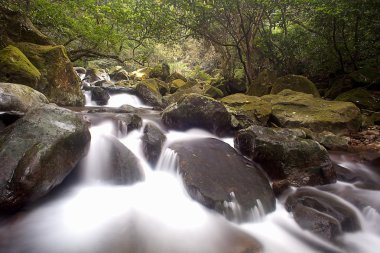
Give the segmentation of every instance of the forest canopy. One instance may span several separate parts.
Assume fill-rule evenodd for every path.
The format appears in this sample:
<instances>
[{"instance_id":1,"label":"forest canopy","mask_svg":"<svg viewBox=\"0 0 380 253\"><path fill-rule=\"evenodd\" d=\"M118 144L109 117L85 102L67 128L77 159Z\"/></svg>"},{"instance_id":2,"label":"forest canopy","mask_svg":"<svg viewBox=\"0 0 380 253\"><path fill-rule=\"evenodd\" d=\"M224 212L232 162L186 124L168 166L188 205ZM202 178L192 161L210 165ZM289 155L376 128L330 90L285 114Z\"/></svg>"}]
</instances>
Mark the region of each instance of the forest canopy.
<instances>
[{"instance_id":1,"label":"forest canopy","mask_svg":"<svg viewBox=\"0 0 380 253\"><path fill-rule=\"evenodd\" d=\"M198 57L203 59L193 59L193 65L201 65L202 69L212 68L219 69L225 78L232 78L238 74L244 75L248 84L252 83L262 69L269 69L281 74L302 74L313 76L346 73L368 66L375 67L379 66L380 41L380 21L379 17L380 1L376 0L349 1L343 0L210 0L72 0L39 0L17 1L6 0L5 4L8 8L20 10L30 18L35 25L59 44L65 45L72 61L82 61L99 58L110 58L122 64L147 65L155 62L186 59ZM168 60L168 54L173 58Z\"/></svg>"}]
</instances>

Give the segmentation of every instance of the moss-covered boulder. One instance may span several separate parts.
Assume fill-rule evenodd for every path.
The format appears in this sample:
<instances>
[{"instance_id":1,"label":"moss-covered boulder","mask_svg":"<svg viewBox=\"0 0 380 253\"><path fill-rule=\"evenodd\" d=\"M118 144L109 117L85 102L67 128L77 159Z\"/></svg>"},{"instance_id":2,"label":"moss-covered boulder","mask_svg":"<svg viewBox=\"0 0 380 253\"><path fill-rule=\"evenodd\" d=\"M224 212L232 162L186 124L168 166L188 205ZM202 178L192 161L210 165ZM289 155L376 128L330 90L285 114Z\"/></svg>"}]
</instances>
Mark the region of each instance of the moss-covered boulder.
<instances>
[{"instance_id":1,"label":"moss-covered boulder","mask_svg":"<svg viewBox=\"0 0 380 253\"><path fill-rule=\"evenodd\" d=\"M320 97L320 95L315 84L307 78L303 76L299 75L288 75L281 77L277 78L275 82L274 82L270 93L273 94L277 94L282 91L286 89L289 89L294 91L301 92L309 94L311 94L315 97Z\"/></svg>"},{"instance_id":2,"label":"moss-covered boulder","mask_svg":"<svg viewBox=\"0 0 380 253\"><path fill-rule=\"evenodd\" d=\"M164 63L157 65L153 67L149 74L149 77L152 78L157 78L163 81L166 81L170 75L170 68L168 64Z\"/></svg>"},{"instance_id":3,"label":"moss-covered boulder","mask_svg":"<svg viewBox=\"0 0 380 253\"><path fill-rule=\"evenodd\" d=\"M172 104L165 109L162 115L163 123L170 128L181 130L184 130L192 128L200 128L205 129L216 134L222 135L226 133L230 130L231 122L231 117L224 105L220 102L209 97L197 94L188 94L179 99L177 103Z\"/></svg>"},{"instance_id":4,"label":"moss-covered boulder","mask_svg":"<svg viewBox=\"0 0 380 253\"><path fill-rule=\"evenodd\" d=\"M195 81L190 80L184 84L180 87L172 94L167 95L163 97L164 100L166 104L170 104L178 102L182 97L187 95L190 94L198 94L202 95L205 93L201 84Z\"/></svg>"},{"instance_id":5,"label":"moss-covered boulder","mask_svg":"<svg viewBox=\"0 0 380 253\"><path fill-rule=\"evenodd\" d=\"M227 109L238 121L238 128L244 128L248 127L253 124L266 125L272 111L271 104L268 102L259 98L259 97L245 95L245 94L238 93L222 98L220 101L225 105Z\"/></svg>"},{"instance_id":6,"label":"moss-covered boulder","mask_svg":"<svg viewBox=\"0 0 380 253\"><path fill-rule=\"evenodd\" d=\"M235 147L240 150L242 154L259 163L268 174L272 180L287 180L292 186L313 185L317 185L335 182L336 176L330 159L326 149L313 140L307 139L305 134L301 131L277 128L269 128L258 126L251 126L251 127L241 130L236 134L235 141Z\"/></svg>"},{"instance_id":7,"label":"moss-covered boulder","mask_svg":"<svg viewBox=\"0 0 380 253\"><path fill-rule=\"evenodd\" d=\"M178 157L178 170L182 177L187 190L192 198L209 208L218 211L231 219L242 220L252 219L252 210L256 207L260 209L261 204L265 213L272 212L275 208L275 198L269 182L266 176L261 169L255 166L247 160L229 145L217 139L208 138L174 143L168 147L175 151ZM239 208L231 208L232 206L239 204Z\"/></svg>"},{"instance_id":8,"label":"moss-covered boulder","mask_svg":"<svg viewBox=\"0 0 380 253\"><path fill-rule=\"evenodd\" d=\"M181 79L174 79L176 80L172 80L169 84L170 84L170 93L172 93L176 92L179 88L183 87L186 83L187 82Z\"/></svg>"},{"instance_id":9,"label":"moss-covered boulder","mask_svg":"<svg viewBox=\"0 0 380 253\"><path fill-rule=\"evenodd\" d=\"M204 94L213 98L218 99L224 97L224 93L218 88L208 84L206 85L204 85L203 90L204 90Z\"/></svg>"},{"instance_id":10,"label":"moss-covered boulder","mask_svg":"<svg viewBox=\"0 0 380 253\"><path fill-rule=\"evenodd\" d=\"M351 102L358 106L359 108L366 109L374 111L380 110L380 105L370 93L366 89L360 88L355 88L357 89L350 90L341 94L334 100L339 101Z\"/></svg>"},{"instance_id":11,"label":"moss-covered boulder","mask_svg":"<svg viewBox=\"0 0 380 253\"><path fill-rule=\"evenodd\" d=\"M62 46L45 46L28 43L17 43L17 47L22 51L39 71L41 73L41 77L37 85L35 86L28 85L44 94L50 101L59 105L70 106L79 106L84 105L84 97L80 88L80 80L73 68L73 66L66 53L66 49Z\"/></svg>"},{"instance_id":12,"label":"moss-covered boulder","mask_svg":"<svg viewBox=\"0 0 380 253\"><path fill-rule=\"evenodd\" d=\"M170 82L169 83L175 80L179 79L185 82L187 82L188 81L186 77L181 74L177 72L174 72L167 78L166 82Z\"/></svg>"},{"instance_id":13,"label":"moss-covered boulder","mask_svg":"<svg viewBox=\"0 0 380 253\"><path fill-rule=\"evenodd\" d=\"M353 89L354 85L351 79L346 76L344 76L334 81L331 86L326 92L324 96L325 98L334 99L340 94L350 90Z\"/></svg>"},{"instance_id":14,"label":"moss-covered boulder","mask_svg":"<svg viewBox=\"0 0 380 253\"><path fill-rule=\"evenodd\" d=\"M41 77L41 73L39 71L28 59L19 49L11 45L10 45L0 51L0 81L12 83L16 83L23 84L31 86L36 86Z\"/></svg>"},{"instance_id":15,"label":"moss-covered boulder","mask_svg":"<svg viewBox=\"0 0 380 253\"><path fill-rule=\"evenodd\" d=\"M132 72L130 74L131 79L139 81L143 80L151 78L150 77L150 73L152 70L151 68L147 67L146 68L142 68Z\"/></svg>"},{"instance_id":16,"label":"moss-covered boulder","mask_svg":"<svg viewBox=\"0 0 380 253\"><path fill-rule=\"evenodd\" d=\"M347 151L349 148L349 142L347 138L346 137L338 136L330 132L326 131L325 131L318 133L311 131L310 129L302 128L302 131L306 132L305 133L307 138L311 139L317 142L323 146L328 150L335 151Z\"/></svg>"},{"instance_id":17,"label":"moss-covered boulder","mask_svg":"<svg viewBox=\"0 0 380 253\"><path fill-rule=\"evenodd\" d=\"M361 125L361 116L360 109L353 104L349 102L333 101L329 101L313 97L313 95L300 92L296 92L291 90L285 90L276 95L267 95L260 98L271 103L272 105L272 115L271 120L278 126L290 128L297 128L304 127L310 129L315 132L329 131L335 134L346 134L350 132L357 132Z\"/></svg>"},{"instance_id":18,"label":"moss-covered boulder","mask_svg":"<svg viewBox=\"0 0 380 253\"><path fill-rule=\"evenodd\" d=\"M8 83L0 83L0 111L11 111L26 112L32 108L44 104L49 103L48 99L41 93L33 89L28 86L18 84Z\"/></svg>"},{"instance_id":19,"label":"moss-covered boulder","mask_svg":"<svg viewBox=\"0 0 380 253\"><path fill-rule=\"evenodd\" d=\"M168 88L166 88L166 84L161 81L157 79L147 79L141 81L137 83L135 88L136 94L142 101L148 105L156 107L162 107L163 105L161 91L163 92L163 90L168 91ZM163 83L165 86L162 86Z\"/></svg>"},{"instance_id":20,"label":"moss-covered boulder","mask_svg":"<svg viewBox=\"0 0 380 253\"><path fill-rule=\"evenodd\" d=\"M16 208L33 201L45 195L63 180L70 172L85 154L90 138L90 134L86 123L72 111L49 104L30 110L25 116L6 128L0 136L0 160L2 161L0 165L0 210L5 211Z\"/></svg>"}]
</instances>

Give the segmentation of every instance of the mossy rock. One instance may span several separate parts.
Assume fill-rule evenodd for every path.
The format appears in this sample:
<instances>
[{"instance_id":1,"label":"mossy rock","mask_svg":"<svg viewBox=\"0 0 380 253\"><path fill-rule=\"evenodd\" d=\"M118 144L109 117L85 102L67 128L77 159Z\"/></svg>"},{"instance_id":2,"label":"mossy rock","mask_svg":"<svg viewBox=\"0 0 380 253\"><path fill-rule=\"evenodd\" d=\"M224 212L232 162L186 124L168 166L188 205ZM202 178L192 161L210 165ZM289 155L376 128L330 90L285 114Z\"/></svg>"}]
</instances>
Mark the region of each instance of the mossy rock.
<instances>
[{"instance_id":1,"label":"mossy rock","mask_svg":"<svg viewBox=\"0 0 380 253\"><path fill-rule=\"evenodd\" d=\"M273 94L277 94L282 91L286 89L289 89L294 91L301 92L308 94L312 94L315 97L320 97L320 95L315 84L307 78L303 76L299 75L288 75L276 79L276 80L273 85L270 93Z\"/></svg>"},{"instance_id":2,"label":"mossy rock","mask_svg":"<svg viewBox=\"0 0 380 253\"><path fill-rule=\"evenodd\" d=\"M355 104L360 108L365 109L376 111L380 110L380 106L374 98L366 89L361 88L358 88L342 93L334 100L339 101L351 102Z\"/></svg>"},{"instance_id":3,"label":"mossy rock","mask_svg":"<svg viewBox=\"0 0 380 253\"><path fill-rule=\"evenodd\" d=\"M179 79L185 82L187 82L188 81L186 77L185 77L179 73L178 72L174 72L167 78L166 82L170 82L169 83L175 80Z\"/></svg>"},{"instance_id":4,"label":"mossy rock","mask_svg":"<svg viewBox=\"0 0 380 253\"><path fill-rule=\"evenodd\" d=\"M151 78L150 77L150 73L152 70L151 68L147 67L146 68L142 68L132 72L131 73L130 75L131 79L139 81L147 79Z\"/></svg>"},{"instance_id":5,"label":"mossy rock","mask_svg":"<svg viewBox=\"0 0 380 253\"><path fill-rule=\"evenodd\" d=\"M164 63L163 64L157 65L153 67L149 74L149 78L157 78L163 81L166 81L170 75L170 68L168 64Z\"/></svg>"},{"instance_id":6,"label":"mossy rock","mask_svg":"<svg viewBox=\"0 0 380 253\"><path fill-rule=\"evenodd\" d=\"M248 89L247 94L253 96L261 96L269 94L275 81L277 77L275 73L275 72L266 69L262 71L261 71L258 76L254 81L253 79L253 85L251 85Z\"/></svg>"},{"instance_id":7,"label":"mossy rock","mask_svg":"<svg viewBox=\"0 0 380 253\"><path fill-rule=\"evenodd\" d=\"M31 86L36 86L41 77L41 73L39 71L29 60L19 49L11 45L10 45L0 51L0 81L12 83L16 83L23 84Z\"/></svg>"},{"instance_id":8,"label":"mossy rock","mask_svg":"<svg viewBox=\"0 0 380 253\"><path fill-rule=\"evenodd\" d=\"M165 85L167 84L157 79L147 79L141 81L136 84L136 89L135 87L136 94L139 98L147 104L156 107L162 107L163 105L161 92L161 89L166 89L164 90L168 91L168 88L160 85L166 84Z\"/></svg>"},{"instance_id":9,"label":"mossy rock","mask_svg":"<svg viewBox=\"0 0 380 253\"><path fill-rule=\"evenodd\" d=\"M170 104L178 102L182 97L192 93L195 94L203 95L205 93L201 84L195 81L189 80L189 81L179 88L172 94L164 96L163 98L166 104Z\"/></svg>"},{"instance_id":10,"label":"mossy rock","mask_svg":"<svg viewBox=\"0 0 380 253\"><path fill-rule=\"evenodd\" d=\"M211 85L206 85L204 88L204 94L216 99L224 97L224 93L219 89Z\"/></svg>"},{"instance_id":11,"label":"mossy rock","mask_svg":"<svg viewBox=\"0 0 380 253\"><path fill-rule=\"evenodd\" d=\"M186 81L185 81L181 79L176 79L170 82L170 89L171 93L175 92L176 91L180 88L186 84Z\"/></svg>"},{"instance_id":12,"label":"mossy rock","mask_svg":"<svg viewBox=\"0 0 380 253\"><path fill-rule=\"evenodd\" d=\"M44 104L49 103L48 99L41 93L35 90L28 86L18 84L8 83L0 83L0 111L11 111L26 112L35 107Z\"/></svg>"},{"instance_id":13,"label":"mossy rock","mask_svg":"<svg viewBox=\"0 0 380 253\"><path fill-rule=\"evenodd\" d=\"M239 122L239 128L244 128L248 127L253 124L266 125L272 111L270 103L257 97L245 95L246 94L237 93L223 98L220 100L227 108L232 114Z\"/></svg>"},{"instance_id":14,"label":"mossy rock","mask_svg":"<svg viewBox=\"0 0 380 253\"><path fill-rule=\"evenodd\" d=\"M51 102L64 106L80 106L84 105L84 97L80 88L80 80L78 76L75 72L72 64L67 55L66 50L63 46L46 46L27 43L17 43L17 47L21 50L41 73L41 77L37 85L33 86L28 84L28 85L44 94Z\"/></svg>"},{"instance_id":15,"label":"mossy rock","mask_svg":"<svg viewBox=\"0 0 380 253\"><path fill-rule=\"evenodd\" d=\"M347 151L349 148L348 141L345 137L339 136L327 131L325 131L318 133L311 131L310 129L302 128L301 130L305 132L307 138L311 139L317 142L323 146L328 150L335 151Z\"/></svg>"},{"instance_id":16,"label":"mossy rock","mask_svg":"<svg viewBox=\"0 0 380 253\"><path fill-rule=\"evenodd\" d=\"M271 103L272 105L272 115L271 119L273 123L282 127L293 128L297 128L304 127L310 129L315 132L329 131L335 134L346 134L350 132L357 132L361 125L361 116L360 109L351 102L329 101L313 97L313 95L300 92L296 92L291 90L285 90L275 95L274 94L261 97L262 99Z\"/></svg>"}]
</instances>

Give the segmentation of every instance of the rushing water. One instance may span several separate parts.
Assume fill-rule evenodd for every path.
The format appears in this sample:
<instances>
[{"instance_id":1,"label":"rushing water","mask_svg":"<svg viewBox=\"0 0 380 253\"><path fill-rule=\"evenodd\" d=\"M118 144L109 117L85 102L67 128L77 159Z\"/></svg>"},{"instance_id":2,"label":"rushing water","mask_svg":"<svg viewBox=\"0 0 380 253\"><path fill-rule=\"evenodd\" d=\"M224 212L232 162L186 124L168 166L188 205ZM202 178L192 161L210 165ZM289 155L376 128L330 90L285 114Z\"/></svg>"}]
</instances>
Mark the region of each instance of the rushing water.
<instances>
[{"instance_id":1,"label":"rushing water","mask_svg":"<svg viewBox=\"0 0 380 253\"><path fill-rule=\"evenodd\" d=\"M93 125L90 130L92 138L89 154L81 161L79 182L66 186L65 190L52 200L47 200L33 210L18 217L0 227L0 253L95 253L99 252L148 253L234 253L243 252L237 245L241 240L235 238L237 234L245 238L250 235L257 239L263 246L263 252L272 253L306 253L327 252L378 253L380 246L380 202L380 191L367 189L359 187L364 179L376 185L380 182L379 175L364 164L351 162L345 155L333 155L332 159L344 168L358 175L352 183L339 182L317 191L341 202L357 214L362 226L362 230L354 233L345 233L335 245L301 229L294 220L291 214L286 211L281 200L278 201L276 211L265 216L259 202L253 213L251 222L243 224L236 224L205 208L190 198L183 185L180 175L176 174L177 161L175 152L166 147L172 142L191 140L197 138L216 137L206 131L194 129L185 132L171 131L166 132L167 141L155 170L144 160L141 140L142 130L134 130L124 137L119 137L115 125L108 119L100 123ZM110 163L110 156L98 154L109 154L110 148L104 140L103 136L114 136L138 157L144 170L145 180L130 186L106 184L102 179ZM238 213L239 205L232 196L233 202L225 203ZM355 199L360 199L362 208L358 209L353 204ZM130 94L122 103L124 104L134 100L129 99ZM232 139L228 138L223 141L232 145ZM153 122L144 118L144 124Z\"/></svg>"}]
</instances>

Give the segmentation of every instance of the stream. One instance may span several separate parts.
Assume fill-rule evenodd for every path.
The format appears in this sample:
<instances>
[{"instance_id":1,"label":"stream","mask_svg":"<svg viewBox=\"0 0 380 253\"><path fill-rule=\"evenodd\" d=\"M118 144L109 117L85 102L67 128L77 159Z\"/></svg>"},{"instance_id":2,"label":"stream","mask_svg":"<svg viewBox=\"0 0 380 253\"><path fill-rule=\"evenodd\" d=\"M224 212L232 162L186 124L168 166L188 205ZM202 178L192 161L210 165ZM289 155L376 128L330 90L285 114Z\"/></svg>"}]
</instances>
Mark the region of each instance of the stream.
<instances>
[{"instance_id":1,"label":"stream","mask_svg":"<svg viewBox=\"0 0 380 253\"><path fill-rule=\"evenodd\" d=\"M145 109L146 113L142 115L144 125L138 130L133 130L125 136L120 134L116 125L103 113L93 113L90 118L91 124L90 130L92 138L88 153L69 178L48 197L31 209L5 222L0 223L0 253L95 253L99 252L122 253L225 253L252 252L242 250L245 244L249 244L250 238L254 238L261 243L264 253L310 253L323 252L378 253L380 248L380 186L380 175L367 164L355 159L355 155L342 153L330 153L331 159L343 169L355 176L344 182L339 179L337 183L311 189L343 204L360 218L361 231L346 233L338 238L336 243L331 243L301 228L286 210L284 196L277 200L276 211L266 215L259 207L252 210L251 220L241 223L227 220L223 216L204 207L190 198L176 169L177 164L176 153L165 147L174 142L192 140L199 138L219 138L203 130L193 129L183 132L163 129L160 123L158 114L148 109L137 97L127 94L113 94L107 107L117 107L126 104ZM110 153L110 148L103 140L103 136L113 136L126 146L139 160L143 168L144 180L132 185L116 185L103 180L111 163L105 154ZM156 167L152 168L143 156L141 136L146 123L152 123L160 127L166 134L167 139ZM239 204L233 201L229 203L235 216L239 216ZM233 138L220 139L233 147ZM86 93L87 106L95 106Z\"/></svg>"}]
</instances>

